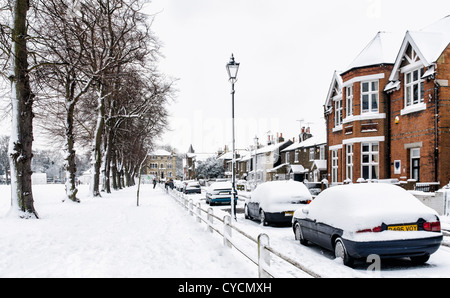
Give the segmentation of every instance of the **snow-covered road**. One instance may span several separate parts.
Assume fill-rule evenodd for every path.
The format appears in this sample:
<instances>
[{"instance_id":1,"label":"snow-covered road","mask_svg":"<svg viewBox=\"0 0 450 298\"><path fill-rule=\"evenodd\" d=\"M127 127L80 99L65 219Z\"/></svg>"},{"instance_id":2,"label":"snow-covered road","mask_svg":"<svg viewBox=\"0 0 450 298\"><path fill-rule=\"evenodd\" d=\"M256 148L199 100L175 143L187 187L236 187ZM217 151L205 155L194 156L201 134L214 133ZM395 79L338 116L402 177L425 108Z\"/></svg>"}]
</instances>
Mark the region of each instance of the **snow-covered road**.
<instances>
[{"instance_id":1,"label":"snow-covered road","mask_svg":"<svg viewBox=\"0 0 450 298\"><path fill-rule=\"evenodd\" d=\"M239 212L235 226L256 238L259 234L264 233L270 236L270 246L287 256L304 265L318 274L324 277L450 277L450 247L443 246L435 253L425 265L412 265L409 259L389 260L381 260L381 271L367 271L370 263L358 262L353 270L341 264L340 261L335 259L332 253L314 245L304 246L294 239L294 235L291 227L262 226L259 222L245 219L243 214ZM293 269L291 265L284 265L287 271L279 277L300 277L305 276ZM200 195L188 195L196 202L200 202L203 209L209 208L204 199L204 194ZM213 206L215 214L223 210L229 209L229 206ZM243 209L243 201L238 201L238 209ZM276 257L272 261L277 262Z\"/></svg>"}]
</instances>

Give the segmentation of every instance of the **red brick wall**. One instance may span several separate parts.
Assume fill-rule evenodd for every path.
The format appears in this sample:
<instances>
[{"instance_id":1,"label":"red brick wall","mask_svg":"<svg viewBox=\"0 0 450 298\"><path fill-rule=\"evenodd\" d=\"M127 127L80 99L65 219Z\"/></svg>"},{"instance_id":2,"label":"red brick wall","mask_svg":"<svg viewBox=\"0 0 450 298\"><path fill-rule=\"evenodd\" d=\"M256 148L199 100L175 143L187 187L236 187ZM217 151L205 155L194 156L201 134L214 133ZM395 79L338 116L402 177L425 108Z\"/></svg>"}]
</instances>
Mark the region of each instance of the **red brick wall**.
<instances>
[{"instance_id":1,"label":"red brick wall","mask_svg":"<svg viewBox=\"0 0 450 298\"><path fill-rule=\"evenodd\" d=\"M450 179L450 88L448 85L450 82L450 48L448 45L447 48L438 60L437 63L437 71L436 80L443 80L443 85L447 84L447 86L440 86L438 90L439 113L438 130L438 138L439 142L438 147L439 152L438 165L438 179L441 183L441 186L448 184Z\"/></svg>"},{"instance_id":2,"label":"red brick wall","mask_svg":"<svg viewBox=\"0 0 450 298\"><path fill-rule=\"evenodd\" d=\"M420 152L420 182L429 182L440 181L442 186L449 182L449 173L450 163L449 159L450 115L450 94L449 87L440 87L438 96L435 91L435 80L426 80L424 84L424 102L426 105L426 110L410 113L402 116L400 112L404 107L404 75L400 73L399 78L401 82L401 88L391 94L391 149L392 161L401 159L402 173L398 175L394 173L393 165L391 168L391 176L395 178L399 178L403 176L410 178L410 150L405 149L405 144L418 143L423 143ZM450 51L448 47L438 62L436 80L449 80L449 71ZM439 150L438 167L438 173L436 178L435 147L436 142L435 109L438 100L439 117L438 128L438 146ZM399 117L399 123L395 123L395 117Z\"/></svg>"},{"instance_id":3,"label":"red brick wall","mask_svg":"<svg viewBox=\"0 0 450 298\"><path fill-rule=\"evenodd\" d=\"M373 137L386 136L388 133L389 109L389 97L383 91L388 81L393 65L380 65L361 68L353 69L343 74L342 77L344 83L356 77L366 76L383 73L385 78L379 80L379 113L386 113L386 119L378 119L354 121L343 124L343 129L339 131L333 132L335 116L333 104L333 112L329 115L327 128L328 134L328 145L331 146L341 144L347 139L367 137ZM390 178L390 168L389 149L385 142L379 142L379 179ZM353 150L353 183L361 176L361 143L354 143ZM361 82L355 82L353 85L353 115L361 115ZM346 149L345 146L338 152L339 160L338 181L341 182L346 179ZM343 116L345 119L346 107L346 93L344 87L343 94ZM372 125L377 131L362 131L363 125ZM328 172L331 174L331 153L329 151L328 158ZM331 175L328 176L331 183ZM348 133L351 129L352 133Z\"/></svg>"}]
</instances>

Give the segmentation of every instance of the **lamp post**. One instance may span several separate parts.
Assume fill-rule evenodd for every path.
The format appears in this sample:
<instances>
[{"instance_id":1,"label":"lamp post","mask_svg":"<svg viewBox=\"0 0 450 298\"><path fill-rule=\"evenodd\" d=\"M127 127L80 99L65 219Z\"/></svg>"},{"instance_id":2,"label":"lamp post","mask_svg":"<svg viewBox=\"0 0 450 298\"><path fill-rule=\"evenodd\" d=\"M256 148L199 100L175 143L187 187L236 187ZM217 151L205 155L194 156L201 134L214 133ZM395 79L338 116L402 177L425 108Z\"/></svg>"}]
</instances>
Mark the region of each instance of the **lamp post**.
<instances>
[{"instance_id":1,"label":"lamp post","mask_svg":"<svg viewBox=\"0 0 450 298\"><path fill-rule=\"evenodd\" d=\"M226 66L227 72L228 72L229 80L232 85L232 89L231 93L232 97L232 155L232 187L231 210L231 217L237 220L236 215L236 192L235 169L236 158L235 147L235 131L234 100L234 96L235 92L234 85L237 81L237 75L239 68L240 63L236 63L233 54L232 54L229 62Z\"/></svg>"}]
</instances>

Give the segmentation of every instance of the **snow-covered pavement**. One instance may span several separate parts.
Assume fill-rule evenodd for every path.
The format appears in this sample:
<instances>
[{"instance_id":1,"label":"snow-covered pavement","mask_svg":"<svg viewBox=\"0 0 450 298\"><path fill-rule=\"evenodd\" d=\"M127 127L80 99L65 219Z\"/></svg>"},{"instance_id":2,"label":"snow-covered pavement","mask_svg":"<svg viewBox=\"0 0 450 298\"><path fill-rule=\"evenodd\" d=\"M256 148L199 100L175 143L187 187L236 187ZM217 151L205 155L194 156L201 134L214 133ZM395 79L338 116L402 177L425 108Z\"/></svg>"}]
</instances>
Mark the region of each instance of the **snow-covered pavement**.
<instances>
[{"instance_id":1,"label":"snow-covered pavement","mask_svg":"<svg viewBox=\"0 0 450 298\"><path fill-rule=\"evenodd\" d=\"M153 189L148 184L141 187L140 207L136 207L136 188L130 188L108 194L103 194L103 198L87 198L87 186L82 186L80 192L81 204L60 201L65 191L63 185L34 186L35 206L41 218L37 220L25 220L6 217L10 202L10 187L0 186L0 277L182 277L257 277L257 267L235 252L224 247L220 238L216 239L187 215L185 211L160 188Z\"/></svg>"}]
</instances>

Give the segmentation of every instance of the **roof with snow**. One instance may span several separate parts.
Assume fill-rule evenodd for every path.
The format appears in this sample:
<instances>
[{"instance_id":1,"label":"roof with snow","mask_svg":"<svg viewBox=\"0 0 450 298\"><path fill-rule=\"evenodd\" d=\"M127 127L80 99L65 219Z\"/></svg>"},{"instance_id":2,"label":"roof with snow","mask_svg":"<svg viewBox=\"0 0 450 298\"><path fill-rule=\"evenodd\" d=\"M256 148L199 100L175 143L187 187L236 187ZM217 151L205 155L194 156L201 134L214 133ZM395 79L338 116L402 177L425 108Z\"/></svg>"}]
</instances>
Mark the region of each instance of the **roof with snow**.
<instances>
[{"instance_id":1,"label":"roof with snow","mask_svg":"<svg viewBox=\"0 0 450 298\"><path fill-rule=\"evenodd\" d=\"M320 135L315 135L312 137L302 142L296 143L293 144L281 151L284 152L291 151L300 148L306 148L315 146L320 145L326 144L326 135L322 134L318 134Z\"/></svg>"},{"instance_id":2,"label":"roof with snow","mask_svg":"<svg viewBox=\"0 0 450 298\"><path fill-rule=\"evenodd\" d=\"M154 156L172 156L172 153L169 152L163 149L159 149L154 151L153 151L149 153L149 155Z\"/></svg>"},{"instance_id":3,"label":"roof with snow","mask_svg":"<svg viewBox=\"0 0 450 298\"><path fill-rule=\"evenodd\" d=\"M374 38L370 42L349 66L347 72L355 68L384 64L394 64L396 59L399 48L403 39L403 35L395 33L387 32L378 32Z\"/></svg>"},{"instance_id":4,"label":"roof with snow","mask_svg":"<svg viewBox=\"0 0 450 298\"><path fill-rule=\"evenodd\" d=\"M394 66L394 68L389 79L392 83L398 80L398 70L402 64L402 60L409 46L411 46L420 59L420 60L425 67L432 67L433 63L437 61L450 42L450 15L449 15L426 27L419 31L407 31L404 39L397 56Z\"/></svg>"}]
</instances>

